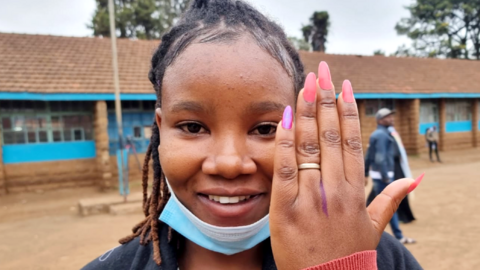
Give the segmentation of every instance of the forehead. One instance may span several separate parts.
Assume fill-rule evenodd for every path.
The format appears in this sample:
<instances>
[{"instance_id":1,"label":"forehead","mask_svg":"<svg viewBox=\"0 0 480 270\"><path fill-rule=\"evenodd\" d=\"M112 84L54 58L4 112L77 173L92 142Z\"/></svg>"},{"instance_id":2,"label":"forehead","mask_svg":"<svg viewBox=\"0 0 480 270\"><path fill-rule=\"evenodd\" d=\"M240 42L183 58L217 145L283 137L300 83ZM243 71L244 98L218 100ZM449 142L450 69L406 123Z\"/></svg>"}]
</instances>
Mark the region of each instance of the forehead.
<instances>
[{"instance_id":1,"label":"forehead","mask_svg":"<svg viewBox=\"0 0 480 270\"><path fill-rule=\"evenodd\" d=\"M293 84L293 80L279 63L273 57L263 50L249 36L245 35L233 42L227 43L191 43L166 70L162 86L162 106L165 110L173 101L188 100L199 100L213 106L217 106L234 101L236 105L242 106L252 101L267 101L281 103L287 105L292 105L295 96Z\"/></svg>"}]
</instances>

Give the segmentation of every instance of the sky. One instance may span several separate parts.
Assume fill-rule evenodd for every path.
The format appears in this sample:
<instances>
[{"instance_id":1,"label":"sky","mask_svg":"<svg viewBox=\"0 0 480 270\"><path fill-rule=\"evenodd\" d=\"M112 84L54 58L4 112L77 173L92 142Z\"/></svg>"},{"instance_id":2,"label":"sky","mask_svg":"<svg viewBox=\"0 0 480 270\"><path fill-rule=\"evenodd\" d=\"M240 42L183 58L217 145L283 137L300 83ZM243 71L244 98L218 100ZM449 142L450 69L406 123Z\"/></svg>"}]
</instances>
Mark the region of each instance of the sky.
<instances>
[{"instance_id":1,"label":"sky","mask_svg":"<svg viewBox=\"0 0 480 270\"><path fill-rule=\"evenodd\" d=\"M404 36L398 36L394 28L396 23L403 17L408 17L409 13L404 7L411 4L414 0L247 0L263 13L280 24L285 30L288 36L302 37L300 28L307 23L314 11L328 11L331 23L327 45L327 53L340 54L349 54L372 55L375 50L380 49L391 55L402 44L410 44L409 39ZM90 21L95 9L95 0L0 0L0 32L15 33L42 34L69 36L92 36L92 31L86 26Z\"/></svg>"}]
</instances>

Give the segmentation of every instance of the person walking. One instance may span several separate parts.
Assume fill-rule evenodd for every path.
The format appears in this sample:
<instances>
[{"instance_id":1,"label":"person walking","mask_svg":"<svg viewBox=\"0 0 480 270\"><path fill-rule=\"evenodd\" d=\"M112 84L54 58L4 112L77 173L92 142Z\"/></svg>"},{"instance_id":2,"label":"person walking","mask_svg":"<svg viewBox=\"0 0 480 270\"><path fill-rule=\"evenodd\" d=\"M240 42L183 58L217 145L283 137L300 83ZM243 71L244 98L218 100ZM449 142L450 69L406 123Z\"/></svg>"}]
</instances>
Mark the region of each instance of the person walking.
<instances>
[{"instance_id":1,"label":"person walking","mask_svg":"<svg viewBox=\"0 0 480 270\"><path fill-rule=\"evenodd\" d=\"M401 156L401 151L395 137L391 133L396 133L393 128L394 120L393 116L395 112L387 108L381 108L376 114L377 128L371 135L369 141L369 145L366 157L365 176L367 180L369 175L373 181L373 190L375 194L380 194L388 185L394 181L395 177L395 158ZM399 225L399 218L398 213L395 213L390 221L390 225L394 235L402 244L411 244L416 242L415 240L404 236Z\"/></svg>"},{"instance_id":2,"label":"person walking","mask_svg":"<svg viewBox=\"0 0 480 270\"><path fill-rule=\"evenodd\" d=\"M428 144L429 150L429 157L431 162L435 162L434 161L432 157L432 150L435 151L436 156L437 158L437 162L441 162L438 151L438 147L439 135L436 126L431 126L433 127L428 128L425 136Z\"/></svg>"}]
</instances>

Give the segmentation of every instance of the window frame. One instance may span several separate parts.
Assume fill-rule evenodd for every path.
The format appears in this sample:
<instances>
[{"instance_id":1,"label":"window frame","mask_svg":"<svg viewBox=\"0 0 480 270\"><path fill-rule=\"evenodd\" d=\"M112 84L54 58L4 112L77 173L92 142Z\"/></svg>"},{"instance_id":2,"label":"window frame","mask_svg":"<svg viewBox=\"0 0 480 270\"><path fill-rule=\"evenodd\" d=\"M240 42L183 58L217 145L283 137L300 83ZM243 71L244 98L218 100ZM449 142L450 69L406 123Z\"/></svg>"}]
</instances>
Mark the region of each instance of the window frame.
<instances>
[{"instance_id":1,"label":"window frame","mask_svg":"<svg viewBox=\"0 0 480 270\"><path fill-rule=\"evenodd\" d=\"M45 108L38 111L35 110L38 102L33 101L34 106L34 110L23 111L15 109L5 110L0 110L0 126L1 130L0 135L2 145L12 145L37 144L71 142L79 142L74 140L73 134L73 129L81 129L82 135L82 141L85 141L85 132L84 127L79 126L71 128L72 140L65 141L63 116L82 116L86 115L90 116L92 132L94 135L93 110L93 104L89 109L82 111L72 111L75 107L73 106L74 102L68 102L69 106L70 106L68 111L52 111L51 107L52 102L60 102L58 101L49 101L45 102ZM5 143L4 132L10 132L15 131L13 119L16 117L23 117L24 119L23 123L24 143ZM35 127L35 142L28 142L28 132L33 130L27 128L26 123L26 118L33 117L37 119L45 117L46 123L45 127ZM47 142L40 142L40 137L39 132L46 131L47 133ZM60 127L52 127L52 118L54 118L59 116ZM3 118L9 118L11 127L8 129L3 128ZM59 131L60 133L61 141L54 141L53 136L53 131ZM2 103L9 102L11 107L13 100L3 100ZM57 104L62 108L63 104ZM92 137L89 141L94 140ZM76 102L82 102L81 100Z\"/></svg>"}]
</instances>

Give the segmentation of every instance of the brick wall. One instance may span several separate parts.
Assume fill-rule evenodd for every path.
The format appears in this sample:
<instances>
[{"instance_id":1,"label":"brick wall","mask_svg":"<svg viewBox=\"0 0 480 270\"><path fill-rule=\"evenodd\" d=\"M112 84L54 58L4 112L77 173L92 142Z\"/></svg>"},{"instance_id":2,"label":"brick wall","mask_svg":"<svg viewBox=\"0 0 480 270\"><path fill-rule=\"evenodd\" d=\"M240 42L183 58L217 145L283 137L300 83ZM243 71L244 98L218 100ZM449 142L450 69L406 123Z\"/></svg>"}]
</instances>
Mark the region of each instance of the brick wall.
<instances>
[{"instance_id":1,"label":"brick wall","mask_svg":"<svg viewBox=\"0 0 480 270\"><path fill-rule=\"evenodd\" d=\"M473 131L472 138L472 145L475 147L480 147L480 133L478 123L480 121L479 116L480 111L479 113L480 100L476 99L475 98L472 102L472 109L473 107L472 116L472 133Z\"/></svg>"},{"instance_id":2,"label":"brick wall","mask_svg":"<svg viewBox=\"0 0 480 270\"><path fill-rule=\"evenodd\" d=\"M6 186L9 193L14 193L28 191L55 189L67 187L89 186L94 185L97 177L96 163L95 159L75 159L77 160L43 162L8 164L4 164L5 180Z\"/></svg>"},{"instance_id":3,"label":"brick wall","mask_svg":"<svg viewBox=\"0 0 480 270\"><path fill-rule=\"evenodd\" d=\"M3 159L2 146L1 135L0 137L0 196L5 194L7 193L7 189L6 187L4 170ZM1 130L0 128L0 132L1 134Z\"/></svg>"},{"instance_id":4,"label":"brick wall","mask_svg":"<svg viewBox=\"0 0 480 270\"><path fill-rule=\"evenodd\" d=\"M98 174L98 186L103 189L107 189L112 187L114 179L112 178L109 153L109 146L108 129L107 131L108 123L108 117L107 106L105 101L96 101L95 107L94 120L95 136L96 158L96 166Z\"/></svg>"},{"instance_id":5,"label":"brick wall","mask_svg":"<svg viewBox=\"0 0 480 270\"><path fill-rule=\"evenodd\" d=\"M143 164L145 155L144 153L142 154L137 154L140 165L140 167L138 164L133 154L130 154L128 160L129 182L136 182L141 181L141 176L142 174L141 169L143 168ZM113 154L110 158L111 168L111 172L112 176L115 181L114 186L118 186L118 175L117 156ZM150 163L149 178L151 178L152 174L153 163L151 160Z\"/></svg>"}]
</instances>

